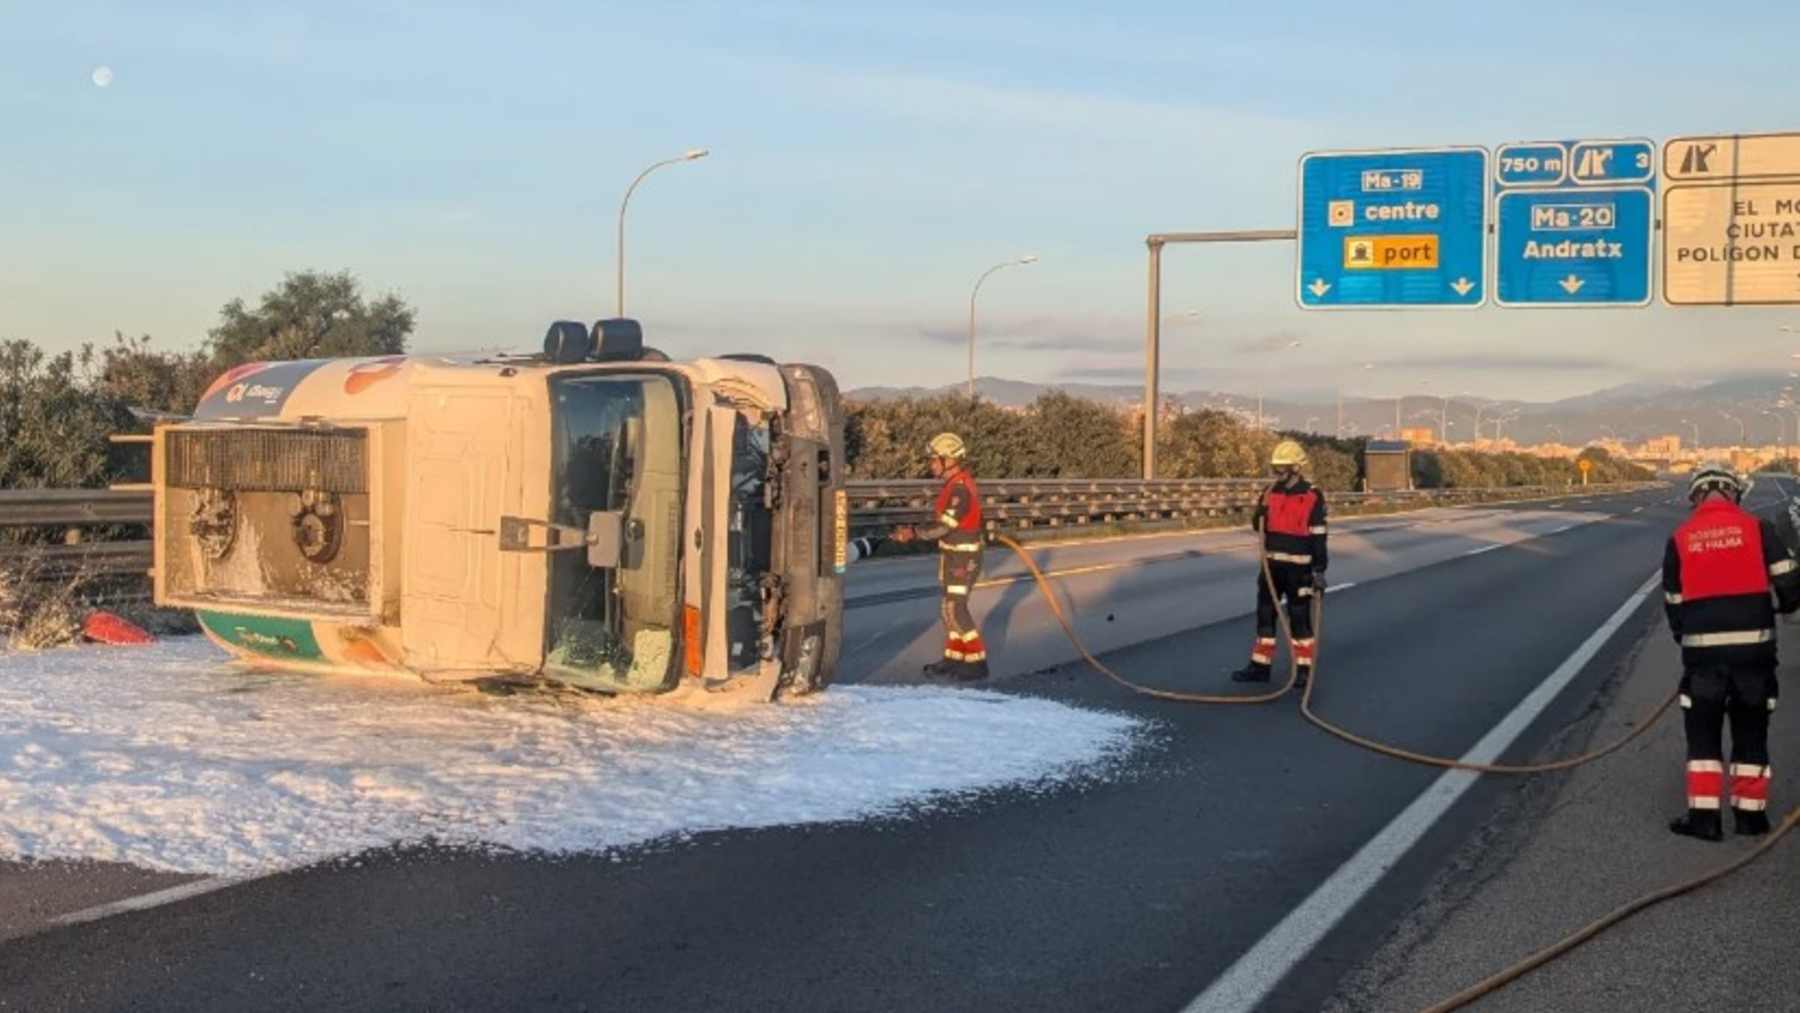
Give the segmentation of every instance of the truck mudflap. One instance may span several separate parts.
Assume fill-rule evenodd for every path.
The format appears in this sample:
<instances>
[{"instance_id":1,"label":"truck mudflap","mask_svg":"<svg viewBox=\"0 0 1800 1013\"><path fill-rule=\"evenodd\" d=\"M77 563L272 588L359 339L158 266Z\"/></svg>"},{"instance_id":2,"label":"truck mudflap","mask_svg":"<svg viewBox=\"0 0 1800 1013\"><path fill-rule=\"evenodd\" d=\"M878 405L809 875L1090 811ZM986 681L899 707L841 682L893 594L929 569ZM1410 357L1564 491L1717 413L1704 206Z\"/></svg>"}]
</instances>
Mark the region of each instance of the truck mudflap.
<instances>
[{"instance_id":1,"label":"truck mudflap","mask_svg":"<svg viewBox=\"0 0 1800 1013\"><path fill-rule=\"evenodd\" d=\"M822 690L833 680L842 648L843 582L849 548L842 407L834 377L821 367L799 364L781 366L790 408L779 420L776 448L771 465L780 478L770 486L777 499L771 550L771 575L775 580L766 601L779 612L776 648L780 663L779 694L801 695Z\"/></svg>"}]
</instances>

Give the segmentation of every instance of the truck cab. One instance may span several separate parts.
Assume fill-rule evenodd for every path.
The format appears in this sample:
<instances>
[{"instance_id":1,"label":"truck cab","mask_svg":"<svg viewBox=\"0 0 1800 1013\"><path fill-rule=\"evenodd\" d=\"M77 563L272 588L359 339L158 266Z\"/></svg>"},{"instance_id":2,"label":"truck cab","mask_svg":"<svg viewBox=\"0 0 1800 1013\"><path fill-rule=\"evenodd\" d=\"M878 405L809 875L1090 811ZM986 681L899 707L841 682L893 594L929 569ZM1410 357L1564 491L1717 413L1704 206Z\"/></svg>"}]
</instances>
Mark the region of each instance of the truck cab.
<instances>
[{"instance_id":1,"label":"truck cab","mask_svg":"<svg viewBox=\"0 0 1800 1013\"><path fill-rule=\"evenodd\" d=\"M842 411L834 379L824 369L742 354L675 362L645 346L635 321L553 324L541 355L389 358L260 363L236 368L215 381L189 421L157 427L153 442L156 600L164 606L194 608L206 633L230 653L261 665L328 671L403 670L436 679L517 675L615 693L667 691L689 676L715 687L746 684L767 695L808 693L829 684L839 655L847 540Z\"/></svg>"}]
</instances>

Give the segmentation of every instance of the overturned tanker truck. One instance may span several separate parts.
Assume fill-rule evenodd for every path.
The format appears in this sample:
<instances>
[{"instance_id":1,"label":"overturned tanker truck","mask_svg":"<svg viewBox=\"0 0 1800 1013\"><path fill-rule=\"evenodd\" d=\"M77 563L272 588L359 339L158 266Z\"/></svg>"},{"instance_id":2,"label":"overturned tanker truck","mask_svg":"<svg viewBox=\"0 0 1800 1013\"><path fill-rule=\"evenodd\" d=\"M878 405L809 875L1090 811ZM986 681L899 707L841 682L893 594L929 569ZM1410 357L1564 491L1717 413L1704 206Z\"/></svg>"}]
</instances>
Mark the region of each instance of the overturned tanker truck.
<instances>
[{"instance_id":1,"label":"overturned tanker truck","mask_svg":"<svg viewBox=\"0 0 1800 1013\"><path fill-rule=\"evenodd\" d=\"M834 378L822 368L739 354L677 362L646 346L635 320L553 324L541 355L449 358L422 356L257 363L233 369L211 385L191 420L158 426L153 439L156 601L195 611L207 635L231 654L259 665L319 671L394 670L435 678L526 677L617 693L670 691L685 677L773 696L817 691L830 683L840 653L847 528L842 410Z\"/></svg>"}]
</instances>

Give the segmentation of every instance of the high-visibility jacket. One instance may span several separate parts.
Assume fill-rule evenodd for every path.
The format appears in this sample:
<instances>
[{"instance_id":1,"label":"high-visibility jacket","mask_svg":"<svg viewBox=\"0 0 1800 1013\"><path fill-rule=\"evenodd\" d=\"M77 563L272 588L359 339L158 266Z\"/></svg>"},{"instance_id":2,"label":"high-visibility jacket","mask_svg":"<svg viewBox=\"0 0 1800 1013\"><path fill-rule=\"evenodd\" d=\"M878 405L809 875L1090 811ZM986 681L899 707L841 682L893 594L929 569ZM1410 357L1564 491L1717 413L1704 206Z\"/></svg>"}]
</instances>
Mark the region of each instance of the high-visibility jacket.
<instances>
[{"instance_id":1,"label":"high-visibility jacket","mask_svg":"<svg viewBox=\"0 0 1800 1013\"><path fill-rule=\"evenodd\" d=\"M1683 648L1684 665L1690 668L1713 665L1773 665L1776 661L1775 608L1789 614L1800 607L1800 568L1769 521L1762 520L1726 499L1710 498L1702 502L1670 538L1664 551L1663 582L1669 626Z\"/></svg>"},{"instance_id":2,"label":"high-visibility jacket","mask_svg":"<svg viewBox=\"0 0 1800 1013\"><path fill-rule=\"evenodd\" d=\"M1328 534L1325 499L1322 492L1303 479L1297 479L1290 485L1277 484L1267 492L1257 506L1253 519L1254 528L1263 533L1265 553L1271 564L1287 564L1324 572L1328 562L1327 540Z\"/></svg>"},{"instance_id":3,"label":"high-visibility jacket","mask_svg":"<svg viewBox=\"0 0 1800 1013\"><path fill-rule=\"evenodd\" d=\"M935 502L933 525L920 533L922 538L937 538L941 552L979 552L982 547L983 513L979 491L971 473L965 468L959 466L947 474Z\"/></svg>"}]
</instances>

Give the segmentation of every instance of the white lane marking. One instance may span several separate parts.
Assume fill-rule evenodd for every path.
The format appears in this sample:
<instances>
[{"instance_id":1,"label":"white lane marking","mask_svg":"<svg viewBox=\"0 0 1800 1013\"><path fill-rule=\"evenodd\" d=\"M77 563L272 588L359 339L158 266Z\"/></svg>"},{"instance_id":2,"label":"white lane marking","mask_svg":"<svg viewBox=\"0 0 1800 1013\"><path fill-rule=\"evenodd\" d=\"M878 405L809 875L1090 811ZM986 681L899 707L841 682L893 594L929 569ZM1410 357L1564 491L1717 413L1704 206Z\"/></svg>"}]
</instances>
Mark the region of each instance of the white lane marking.
<instances>
[{"instance_id":1,"label":"white lane marking","mask_svg":"<svg viewBox=\"0 0 1800 1013\"><path fill-rule=\"evenodd\" d=\"M53 917L50 922L57 925L74 925L95 921L120 914L148 909L185 900L246 882L255 877L213 876L157 891Z\"/></svg>"},{"instance_id":2,"label":"white lane marking","mask_svg":"<svg viewBox=\"0 0 1800 1013\"><path fill-rule=\"evenodd\" d=\"M1546 532L1546 536L1560 534L1573 529L1577 525L1568 525Z\"/></svg>"},{"instance_id":3,"label":"white lane marking","mask_svg":"<svg viewBox=\"0 0 1800 1013\"><path fill-rule=\"evenodd\" d=\"M1326 594L1330 594L1356 587L1358 582L1352 581L1338 584L1329 584L1326 589Z\"/></svg>"},{"instance_id":4,"label":"white lane marking","mask_svg":"<svg viewBox=\"0 0 1800 1013\"><path fill-rule=\"evenodd\" d=\"M1480 776L1470 771L1449 770L1438 779L1185 1008L1188 1013L1207 1011L1247 1011L1259 1004L1466 792ZM1519 737L1627 621L1661 579L1655 574L1636 591L1534 690L1460 759L1470 763L1492 763Z\"/></svg>"},{"instance_id":5,"label":"white lane marking","mask_svg":"<svg viewBox=\"0 0 1800 1013\"><path fill-rule=\"evenodd\" d=\"M1506 547L1504 543L1497 543L1470 550L1464 553L1465 556L1476 556Z\"/></svg>"},{"instance_id":6,"label":"white lane marking","mask_svg":"<svg viewBox=\"0 0 1800 1013\"><path fill-rule=\"evenodd\" d=\"M1630 511L1633 514L1641 513L1645 508L1642 506L1640 506L1635 508Z\"/></svg>"}]
</instances>

